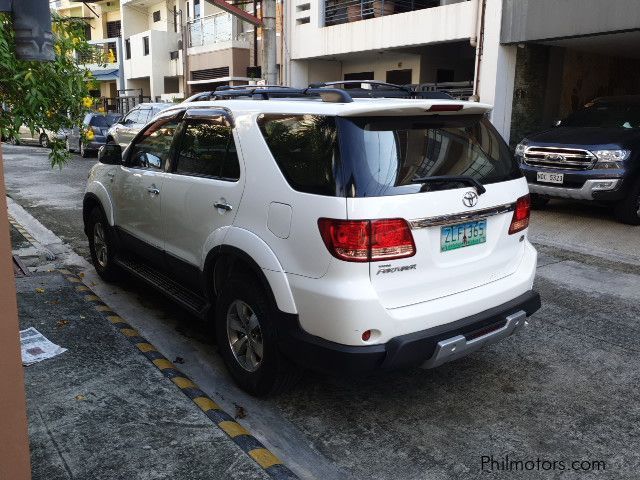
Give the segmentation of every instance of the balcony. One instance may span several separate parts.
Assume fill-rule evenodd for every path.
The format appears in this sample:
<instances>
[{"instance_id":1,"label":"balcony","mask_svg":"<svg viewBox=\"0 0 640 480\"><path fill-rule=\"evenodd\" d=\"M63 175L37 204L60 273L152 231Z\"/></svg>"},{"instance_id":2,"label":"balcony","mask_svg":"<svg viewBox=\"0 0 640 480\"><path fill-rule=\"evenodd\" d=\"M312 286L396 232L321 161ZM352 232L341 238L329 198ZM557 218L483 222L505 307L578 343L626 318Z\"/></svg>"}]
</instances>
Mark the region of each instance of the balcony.
<instances>
[{"instance_id":1,"label":"balcony","mask_svg":"<svg viewBox=\"0 0 640 480\"><path fill-rule=\"evenodd\" d=\"M329 26L403 13L431 8L457 3L464 2L468 0L326 0L324 14L325 26Z\"/></svg>"},{"instance_id":2,"label":"balcony","mask_svg":"<svg viewBox=\"0 0 640 480\"><path fill-rule=\"evenodd\" d=\"M238 31L238 26L240 22L235 20L232 15L226 12L220 12L187 22L189 54L203 53L208 51L219 50L234 47L248 48L248 43L243 34Z\"/></svg>"}]
</instances>

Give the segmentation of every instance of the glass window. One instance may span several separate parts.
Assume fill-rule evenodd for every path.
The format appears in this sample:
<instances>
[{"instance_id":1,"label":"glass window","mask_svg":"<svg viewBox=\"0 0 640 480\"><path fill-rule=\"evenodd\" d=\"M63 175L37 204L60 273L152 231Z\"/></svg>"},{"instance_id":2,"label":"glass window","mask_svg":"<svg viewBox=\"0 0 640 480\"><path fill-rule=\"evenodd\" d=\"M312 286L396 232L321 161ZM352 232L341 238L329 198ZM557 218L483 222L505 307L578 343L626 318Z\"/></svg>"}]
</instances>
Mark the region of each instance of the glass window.
<instances>
[{"instance_id":1,"label":"glass window","mask_svg":"<svg viewBox=\"0 0 640 480\"><path fill-rule=\"evenodd\" d=\"M436 176L469 176L484 184L501 182L521 177L521 173L506 144L486 117L479 115L453 115L446 117L438 116L400 117L339 118L337 122L342 155L345 160L343 169L344 191L348 196L361 197L396 195L465 187L465 184L446 182L425 182L420 179Z\"/></svg>"},{"instance_id":2,"label":"glass window","mask_svg":"<svg viewBox=\"0 0 640 480\"><path fill-rule=\"evenodd\" d=\"M130 39L126 39L125 42L125 57L126 59L130 59L131 57L131 44Z\"/></svg>"},{"instance_id":3,"label":"glass window","mask_svg":"<svg viewBox=\"0 0 640 480\"><path fill-rule=\"evenodd\" d=\"M149 38L148 36L144 36L143 39L143 54L144 56L149 55L150 50L149 43Z\"/></svg>"},{"instance_id":4,"label":"glass window","mask_svg":"<svg viewBox=\"0 0 640 480\"><path fill-rule=\"evenodd\" d=\"M89 125L99 127L105 127L105 128L110 126L110 123L108 122L106 117L102 115L93 115L89 123Z\"/></svg>"},{"instance_id":5,"label":"glass window","mask_svg":"<svg viewBox=\"0 0 640 480\"><path fill-rule=\"evenodd\" d=\"M223 117L204 120L190 120L185 123L184 133L181 139L177 157L176 173L187 175L210 177L234 181L239 179L240 171L239 162L231 128Z\"/></svg>"},{"instance_id":6,"label":"glass window","mask_svg":"<svg viewBox=\"0 0 640 480\"><path fill-rule=\"evenodd\" d=\"M201 11L200 0L194 0L194 17L195 19L199 19L201 16Z\"/></svg>"},{"instance_id":7,"label":"glass window","mask_svg":"<svg viewBox=\"0 0 640 480\"><path fill-rule=\"evenodd\" d=\"M128 113L124 119L124 123L127 124L137 123L139 118L139 114L140 110L138 109L134 109Z\"/></svg>"},{"instance_id":8,"label":"glass window","mask_svg":"<svg viewBox=\"0 0 640 480\"><path fill-rule=\"evenodd\" d=\"M161 15L160 11L154 11L152 15L153 17L153 22L159 22L161 19Z\"/></svg>"},{"instance_id":9,"label":"glass window","mask_svg":"<svg viewBox=\"0 0 640 480\"><path fill-rule=\"evenodd\" d=\"M137 121L138 124L146 124L150 119L150 117L151 109L147 108L143 108L139 110L139 115Z\"/></svg>"},{"instance_id":10,"label":"glass window","mask_svg":"<svg viewBox=\"0 0 640 480\"><path fill-rule=\"evenodd\" d=\"M128 166L136 168L155 170L162 170L169 156L172 142L178 123L176 119L161 119L153 124L145 130L143 134L131 148L131 152L129 155Z\"/></svg>"},{"instance_id":11,"label":"glass window","mask_svg":"<svg viewBox=\"0 0 640 480\"><path fill-rule=\"evenodd\" d=\"M340 157L338 148L336 124L334 117L326 116L302 115L262 115L259 120L259 125L268 146L281 171L292 188L302 192L333 196L339 195L337 191L336 177L340 167Z\"/></svg>"}]
</instances>

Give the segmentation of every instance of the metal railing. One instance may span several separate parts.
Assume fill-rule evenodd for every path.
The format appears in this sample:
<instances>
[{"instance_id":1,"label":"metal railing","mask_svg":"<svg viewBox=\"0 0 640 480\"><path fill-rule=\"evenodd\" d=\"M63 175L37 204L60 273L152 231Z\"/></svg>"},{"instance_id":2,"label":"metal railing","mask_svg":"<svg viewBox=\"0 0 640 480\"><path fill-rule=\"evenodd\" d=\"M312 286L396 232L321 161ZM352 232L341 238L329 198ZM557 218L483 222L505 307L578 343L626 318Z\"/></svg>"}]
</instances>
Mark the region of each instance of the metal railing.
<instances>
[{"instance_id":1,"label":"metal railing","mask_svg":"<svg viewBox=\"0 0 640 480\"><path fill-rule=\"evenodd\" d=\"M233 36L233 22L232 15L225 12L221 12L194 20L187 22L189 41L189 47L208 45L232 40Z\"/></svg>"},{"instance_id":2,"label":"metal railing","mask_svg":"<svg viewBox=\"0 0 640 480\"><path fill-rule=\"evenodd\" d=\"M412 11L436 7L452 3L458 3L454 0L325 0L325 26L329 26L379 17ZM461 2L468 0L458 0Z\"/></svg>"},{"instance_id":3,"label":"metal railing","mask_svg":"<svg viewBox=\"0 0 640 480\"><path fill-rule=\"evenodd\" d=\"M76 59L78 63L83 64L117 63L117 48L115 42L107 42L105 43L93 45L89 51L80 53L81 52L76 52Z\"/></svg>"}]
</instances>

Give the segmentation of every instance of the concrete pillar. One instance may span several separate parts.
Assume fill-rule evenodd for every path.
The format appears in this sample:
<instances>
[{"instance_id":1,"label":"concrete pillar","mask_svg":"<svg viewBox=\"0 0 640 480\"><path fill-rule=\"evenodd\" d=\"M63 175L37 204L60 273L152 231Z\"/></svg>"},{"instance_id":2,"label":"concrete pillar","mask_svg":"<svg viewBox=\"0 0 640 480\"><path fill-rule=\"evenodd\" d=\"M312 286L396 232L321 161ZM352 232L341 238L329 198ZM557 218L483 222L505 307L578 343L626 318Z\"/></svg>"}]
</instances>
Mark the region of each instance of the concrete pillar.
<instances>
[{"instance_id":1,"label":"concrete pillar","mask_svg":"<svg viewBox=\"0 0 640 480\"><path fill-rule=\"evenodd\" d=\"M275 85L278 81L277 58L276 16L276 0L265 0L263 3L263 26L262 30L263 34L262 44L263 54L263 60L262 64L263 72L263 77L267 85Z\"/></svg>"},{"instance_id":2,"label":"concrete pillar","mask_svg":"<svg viewBox=\"0 0 640 480\"><path fill-rule=\"evenodd\" d=\"M7 208L2 159L2 148L0 143L0 212L2 212L0 223L0 309L2 313L0 323L0 479L27 480L31 478L29 449L23 371L21 360L16 295L9 235L9 223L6 216Z\"/></svg>"},{"instance_id":3,"label":"concrete pillar","mask_svg":"<svg viewBox=\"0 0 640 480\"><path fill-rule=\"evenodd\" d=\"M483 37L481 41L482 53L480 60L478 90L479 102L493 104L493 110L491 114L491 121L507 142L509 141L517 51L517 46L505 46L500 44L500 38L502 7L502 0L486 0Z\"/></svg>"}]
</instances>

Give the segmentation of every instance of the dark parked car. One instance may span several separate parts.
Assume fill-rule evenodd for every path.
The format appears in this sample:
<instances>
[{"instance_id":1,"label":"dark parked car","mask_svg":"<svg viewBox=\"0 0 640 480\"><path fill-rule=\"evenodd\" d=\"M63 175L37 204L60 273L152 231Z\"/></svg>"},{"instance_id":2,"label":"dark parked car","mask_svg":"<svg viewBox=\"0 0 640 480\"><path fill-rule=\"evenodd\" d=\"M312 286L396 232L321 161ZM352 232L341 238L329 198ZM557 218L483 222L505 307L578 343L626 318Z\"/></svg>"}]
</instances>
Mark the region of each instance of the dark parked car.
<instances>
[{"instance_id":1,"label":"dark parked car","mask_svg":"<svg viewBox=\"0 0 640 480\"><path fill-rule=\"evenodd\" d=\"M100 147L106 143L106 135L108 128L120 118L119 114L113 114L105 115L101 113L92 112L85 115L82 125L66 131L66 147L68 151L79 151L82 157L87 157L91 154L96 152Z\"/></svg>"},{"instance_id":2,"label":"dark parked car","mask_svg":"<svg viewBox=\"0 0 640 480\"><path fill-rule=\"evenodd\" d=\"M640 225L640 95L599 98L572 114L554 128L527 137L516 148L516 156L528 181L534 207L542 207L552 198L565 198L599 202L613 205L616 217L622 222L633 225Z\"/></svg>"}]
</instances>

